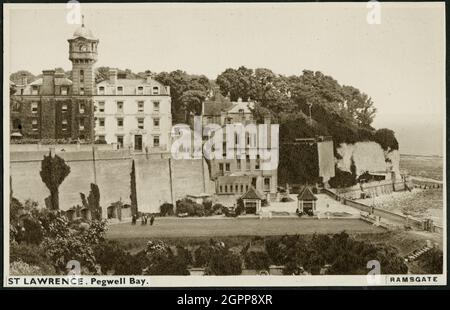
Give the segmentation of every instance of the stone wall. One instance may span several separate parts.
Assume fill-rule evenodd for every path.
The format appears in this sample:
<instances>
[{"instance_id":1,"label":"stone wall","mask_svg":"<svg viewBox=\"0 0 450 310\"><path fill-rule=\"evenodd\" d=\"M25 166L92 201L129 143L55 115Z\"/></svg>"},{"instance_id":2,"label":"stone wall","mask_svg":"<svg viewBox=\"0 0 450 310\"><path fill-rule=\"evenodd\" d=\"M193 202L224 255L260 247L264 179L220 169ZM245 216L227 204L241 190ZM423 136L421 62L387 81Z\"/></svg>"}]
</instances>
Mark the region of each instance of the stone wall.
<instances>
[{"instance_id":1,"label":"stone wall","mask_svg":"<svg viewBox=\"0 0 450 310\"><path fill-rule=\"evenodd\" d=\"M132 160L135 159L138 202L139 210L145 212L159 212L159 207L162 203L175 201L183 197L187 194L214 193L214 184L210 181L208 176L209 172L206 163L201 160L172 160L169 153L139 154L133 154L126 150L102 150L62 151L58 148L54 151L58 156L62 157L70 167L71 171L60 187L60 209L66 210L73 206L81 203L80 192L88 194L90 189L90 183L96 182L99 186L103 211L106 217L106 208L115 201L122 200L125 204L130 202L130 176ZM10 152L10 174L12 178L12 188L14 196L21 201L28 199L36 200L42 207L49 192L40 178L41 161L44 155L49 154L49 149L40 151L16 152Z\"/></svg>"}]
</instances>

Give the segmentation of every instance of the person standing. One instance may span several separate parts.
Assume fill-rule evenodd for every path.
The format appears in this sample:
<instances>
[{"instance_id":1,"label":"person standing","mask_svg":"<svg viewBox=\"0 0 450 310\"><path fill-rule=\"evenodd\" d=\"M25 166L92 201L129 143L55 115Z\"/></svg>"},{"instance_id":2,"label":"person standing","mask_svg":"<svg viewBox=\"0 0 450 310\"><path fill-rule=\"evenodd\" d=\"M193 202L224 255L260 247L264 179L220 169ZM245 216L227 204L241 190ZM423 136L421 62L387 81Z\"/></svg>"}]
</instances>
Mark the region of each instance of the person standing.
<instances>
[{"instance_id":1,"label":"person standing","mask_svg":"<svg viewBox=\"0 0 450 310\"><path fill-rule=\"evenodd\" d=\"M150 225L152 226L154 222L155 218L153 214L150 219Z\"/></svg>"}]
</instances>

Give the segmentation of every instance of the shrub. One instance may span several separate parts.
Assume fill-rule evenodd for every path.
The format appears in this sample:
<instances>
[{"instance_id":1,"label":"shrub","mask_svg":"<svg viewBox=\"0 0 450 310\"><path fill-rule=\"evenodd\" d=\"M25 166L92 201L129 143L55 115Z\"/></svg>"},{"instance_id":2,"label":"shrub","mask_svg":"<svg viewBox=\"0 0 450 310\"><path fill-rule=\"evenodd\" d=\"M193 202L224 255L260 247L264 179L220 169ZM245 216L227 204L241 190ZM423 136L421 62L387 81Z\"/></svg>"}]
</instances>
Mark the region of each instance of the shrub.
<instances>
[{"instance_id":1,"label":"shrub","mask_svg":"<svg viewBox=\"0 0 450 310\"><path fill-rule=\"evenodd\" d=\"M219 203L215 204L214 204L212 208L213 214L220 215L218 214L223 214L223 209L224 211L225 206Z\"/></svg>"},{"instance_id":2,"label":"shrub","mask_svg":"<svg viewBox=\"0 0 450 310\"><path fill-rule=\"evenodd\" d=\"M245 211L244 203L242 199L240 197L238 200L237 198L237 202L235 212L237 216L243 214Z\"/></svg>"},{"instance_id":3,"label":"shrub","mask_svg":"<svg viewBox=\"0 0 450 310\"><path fill-rule=\"evenodd\" d=\"M10 262L20 262L25 263L31 266L35 266L39 268L41 275L55 275L56 273L55 269L52 267L52 263L46 255L41 246L31 244L11 242L10 246Z\"/></svg>"},{"instance_id":4,"label":"shrub","mask_svg":"<svg viewBox=\"0 0 450 310\"><path fill-rule=\"evenodd\" d=\"M425 273L430 274L442 274L443 270L443 252L437 249L433 249L422 255L419 259L419 265L423 270Z\"/></svg>"},{"instance_id":5,"label":"shrub","mask_svg":"<svg viewBox=\"0 0 450 310\"><path fill-rule=\"evenodd\" d=\"M213 213L213 208L212 201L208 200L204 201L203 200L203 204L204 210L206 215L212 215Z\"/></svg>"},{"instance_id":6,"label":"shrub","mask_svg":"<svg viewBox=\"0 0 450 310\"><path fill-rule=\"evenodd\" d=\"M205 272L209 275L240 275L242 272L242 264L241 257L228 251L224 252L220 252L214 253L209 261Z\"/></svg>"},{"instance_id":7,"label":"shrub","mask_svg":"<svg viewBox=\"0 0 450 310\"><path fill-rule=\"evenodd\" d=\"M163 216L170 216L174 215L174 208L173 204L169 203L163 203L160 207L160 215Z\"/></svg>"},{"instance_id":8,"label":"shrub","mask_svg":"<svg viewBox=\"0 0 450 310\"><path fill-rule=\"evenodd\" d=\"M271 263L269 255L265 252L260 252L250 251L245 254L244 259L246 268L260 270L264 269L268 269Z\"/></svg>"},{"instance_id":9,"label":"shrub","mask_svg":"<svg viewBox=\"0 0 450 310\"><path fill-rule=\"evenodd\" d=\"M10 262L10 267L9 271L11 276L22 276L26 275L27 276L38 275L42 275L41 269L38 266L30 265L24 262L20 261L16 261L11 263Z\"/></svg>"},{"instance_id":10,"label":"shrub","mask_svg":"<svg viewBox=\"0 0 450 310\"><path fill-rule=\"evenodd\" d=\"M194 202L189 199L185 198L181 200L178 200L176 203L176 215L186 213L190 216L194 216L195 215Z\"/></svg>"}]
</instances>

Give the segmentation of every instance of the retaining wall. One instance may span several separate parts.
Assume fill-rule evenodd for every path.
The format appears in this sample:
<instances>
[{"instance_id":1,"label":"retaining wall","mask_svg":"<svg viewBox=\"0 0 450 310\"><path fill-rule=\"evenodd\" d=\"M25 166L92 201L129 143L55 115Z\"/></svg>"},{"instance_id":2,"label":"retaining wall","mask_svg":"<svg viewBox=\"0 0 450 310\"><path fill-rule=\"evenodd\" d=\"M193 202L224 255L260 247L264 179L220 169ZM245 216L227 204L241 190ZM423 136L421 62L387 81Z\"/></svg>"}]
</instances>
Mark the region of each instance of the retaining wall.
<instances>
[{"instance_id":1,"label":"retaining wall","mask_svg":"<svg viewBox=\"0 0 450 310\"><path fill-rule=\"evenodd\" d=\"M95 183L99 186L103 211L106 217L106 209L111 203L121 200L125 203L130 203L130 176L132 160L135 160L138 207L141 212L159 212L159 207L162 203L174 201L183 197L187 194L214 193L214 183L210 181L208 168L204 160L199 159L189 160L175 160L171 159L170 153L146 153L134 154L127 150L112 150L98 149L93 151L91 146L91 150L75 151L62 151L56 147L55 153L64 159L71 169L70 173L60 186L60 209L66 210L75 205L81 205L80 191L88 195L90 188L90 183ZM44 155L48 154L49 150L10 152L10 174L12 178L12 185L13 195L21 201L28 199L36 200L42 207L49 192L40 178L41 161Z\"/></svg>"}]
</instances>

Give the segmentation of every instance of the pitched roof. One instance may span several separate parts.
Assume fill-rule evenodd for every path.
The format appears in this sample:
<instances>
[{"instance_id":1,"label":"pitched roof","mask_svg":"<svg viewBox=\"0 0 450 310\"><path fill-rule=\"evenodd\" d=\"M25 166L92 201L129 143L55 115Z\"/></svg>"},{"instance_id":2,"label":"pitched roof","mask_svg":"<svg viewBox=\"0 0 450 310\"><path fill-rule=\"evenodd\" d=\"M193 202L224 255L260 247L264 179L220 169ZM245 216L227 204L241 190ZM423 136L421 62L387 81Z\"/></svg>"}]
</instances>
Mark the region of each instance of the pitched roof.
<instances>
[{"instance_id":1,"label":"pitched roof","mask_svg":"<svg viewBox=\"0 0 450 310\"><path fill-rule=\"evenodd\" d=\"M244 194L241 197L241 199L258 199L262 200L264 199L262 194L261 194L252 186L250 186L249 190Z\"/></svg>"},{"instance_id":2,"label":"pitched roof","mask_svg":"<svg viewBox=\"0 0 450 310\"><path fill-rule=\"evenodd\" d=\"M299 193L297 197L300 202L300 200L305 201L313 201L317 200L317 197L314 195L309 187L305 186L301 192Z\"/></svg>"}]
</instances>

